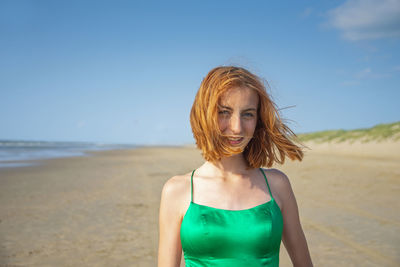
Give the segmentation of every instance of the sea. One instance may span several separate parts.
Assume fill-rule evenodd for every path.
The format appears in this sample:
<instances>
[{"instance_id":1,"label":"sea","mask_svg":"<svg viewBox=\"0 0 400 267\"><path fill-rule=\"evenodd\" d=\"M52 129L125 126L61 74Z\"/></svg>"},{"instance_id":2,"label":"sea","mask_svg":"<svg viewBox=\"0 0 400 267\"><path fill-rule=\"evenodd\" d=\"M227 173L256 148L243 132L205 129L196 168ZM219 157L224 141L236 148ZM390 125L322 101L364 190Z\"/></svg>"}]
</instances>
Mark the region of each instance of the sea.
<instances>
[{"instance_id":1,"label":"sea","mask_svg":"<svg viewBox=\"0 0 400 267\"><path fill-rule=\"evenodd\" d=\"M76 156L86 156L88 152L92 151L126 149L132 149L137 147L137 145L129 144L109 144L101 143L79 142L59 142L37 141L6 140L0 140L0 168L29 166L36 164L35 160Z\"/></svg>"}]
</instances>

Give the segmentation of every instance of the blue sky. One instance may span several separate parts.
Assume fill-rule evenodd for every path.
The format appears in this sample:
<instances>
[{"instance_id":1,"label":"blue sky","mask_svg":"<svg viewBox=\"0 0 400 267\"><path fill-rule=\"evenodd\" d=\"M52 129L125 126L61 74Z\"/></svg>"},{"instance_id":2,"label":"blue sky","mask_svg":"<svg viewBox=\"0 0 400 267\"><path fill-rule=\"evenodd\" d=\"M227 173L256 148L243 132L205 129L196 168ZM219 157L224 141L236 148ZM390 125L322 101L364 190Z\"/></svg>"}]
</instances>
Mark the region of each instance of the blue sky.
<instances>
[{"instance_id":1,"label":"blue sky","mask_svg":"<svg viewBox=\"0 0 400 267\"><path fill-rule=\"evenodd\" d=\"M245 67L269 81L271 94L279 108L292 107L282 110L282 115L297 133L331 129L353 129L400 120L400 0L346 0L270 1L106 1L2 1L0 3L0 139L67 141L87 141L113 143L158 144L185 144L193 142L189 119L190 108L201 81L208 71L216 66L233 64Z\"/></svg>"}]
</instances>

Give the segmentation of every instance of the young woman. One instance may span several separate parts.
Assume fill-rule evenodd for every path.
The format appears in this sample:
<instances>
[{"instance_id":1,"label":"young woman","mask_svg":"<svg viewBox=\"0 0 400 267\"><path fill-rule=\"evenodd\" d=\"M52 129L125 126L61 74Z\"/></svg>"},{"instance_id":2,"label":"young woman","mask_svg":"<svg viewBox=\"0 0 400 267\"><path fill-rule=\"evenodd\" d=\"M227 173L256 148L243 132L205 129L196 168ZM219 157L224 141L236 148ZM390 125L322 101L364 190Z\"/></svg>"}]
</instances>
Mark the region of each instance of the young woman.
<instances>
[{"instance_id":1,"label":"young woman","mask_svg":"<svg viewBox=\"0 0 400 267\"><path fill-rule=\"evenodd\" d=\"M202 82L192 107L190 120L197 147L201 150L205 161L203 165L189 173L170 178L163 187L161 198L159 220L159 240L158 267L180 266L181 254L183 249L186 266L278 266L280 244L282 240L295 266L313 266L306 241L299 219L297 203L287 176L279 170L261 168L262 166L271 167L274 162L283 164L286 156L293 160L301 160L303 156L301 148L295 144L295 134L281 121L276 107L267 93L263 83L259 78L243 68L229 66L212 69Z\"/></svg>"}]
</instances>

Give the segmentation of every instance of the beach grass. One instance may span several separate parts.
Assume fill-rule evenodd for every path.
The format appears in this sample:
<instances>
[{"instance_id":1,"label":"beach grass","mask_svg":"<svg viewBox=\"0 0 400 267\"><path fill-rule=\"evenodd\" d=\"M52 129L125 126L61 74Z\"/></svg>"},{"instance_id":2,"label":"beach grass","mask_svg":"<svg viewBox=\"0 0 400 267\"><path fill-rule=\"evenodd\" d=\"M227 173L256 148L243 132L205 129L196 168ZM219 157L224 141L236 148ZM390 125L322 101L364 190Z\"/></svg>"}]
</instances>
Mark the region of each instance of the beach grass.
<instances>
[{"instance_id":1,"label":"beach grass","mask_svg":"<svg viewBox=\"0 0 400 267\"><path fill-rule=\"evenodd\" d=\"M317 143L332 142L336 142L336 143L348 141L349 142L354 142L358 141L364 143L375 141L380 141L389 140L398 141L400 138L400 121L392 123L384 124L379 124L374 126L370 128L363 128L351 130L345 130L341 129L337 130L330 130L315 132L310 133L298 134L300 141L305 142L312 141Z\"/></svg>"}]
</instances>

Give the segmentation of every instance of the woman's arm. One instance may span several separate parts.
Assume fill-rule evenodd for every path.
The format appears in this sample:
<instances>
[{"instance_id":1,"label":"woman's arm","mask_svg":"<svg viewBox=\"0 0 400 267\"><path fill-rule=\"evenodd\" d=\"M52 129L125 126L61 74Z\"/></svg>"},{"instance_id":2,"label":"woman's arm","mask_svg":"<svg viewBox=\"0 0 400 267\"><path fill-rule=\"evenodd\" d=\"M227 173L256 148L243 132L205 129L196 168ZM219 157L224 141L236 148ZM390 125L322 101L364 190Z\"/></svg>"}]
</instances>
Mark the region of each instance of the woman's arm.
<instances>
[{"instance_id":1,"label":"woman's arm","mask_svg":"<svg viewBox=\"0 0 400 267\"><path fill-rule=\"evenodd\" d=\"M300 223L298 208L295 196L294 194L288 178L284 173L280 172L279 187L279 197L282 203L282 213L284 226L283 229L282 240L290 257L294 267L309 267L313 266L308 248L306 239Z\"/></svg>"},{"instance_id":2,"label":"woman's arm","mask_svg":"<svg viewBox=\"0 0 400 267\"><path fill-rule=\"evenodd\" d=\"M180 265L182 249L180 239L181 213L182 201L183 203L182 193L184 189L184 185L182 177L173 177L166 182L162 190L159 214L159 237L158 260L158 267L179 267Z\"/></svg>"}]
</instances>

